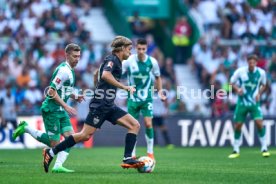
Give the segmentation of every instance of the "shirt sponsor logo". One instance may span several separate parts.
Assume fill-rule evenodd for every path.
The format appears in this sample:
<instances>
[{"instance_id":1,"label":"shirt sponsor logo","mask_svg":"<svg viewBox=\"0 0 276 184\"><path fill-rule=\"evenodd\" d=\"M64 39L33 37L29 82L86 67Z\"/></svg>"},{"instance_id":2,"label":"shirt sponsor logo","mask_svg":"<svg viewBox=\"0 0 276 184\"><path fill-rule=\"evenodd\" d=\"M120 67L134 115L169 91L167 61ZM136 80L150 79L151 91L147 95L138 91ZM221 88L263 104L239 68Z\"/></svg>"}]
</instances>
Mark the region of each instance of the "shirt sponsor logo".
<instances>
[{"instance_id":1,"label":"shirt sponsor logo","mask_svg":"<svg viewBox=\"0 0 276 184\"><path fill-rule=\"evenodd\" d=\"M107 66L111 68L113 67L113 62L111 61L109 61Z\"/></svg>"},{"instance_id":2,"label":"shirt sponsor logo","mask_svg":"<svg viewBox=\"0 0 276 184\"><path fill-rule=\"evenodd\" d=\"M60 84L61 80L62 79L56 78L55 82L58 84Z\"/></svg>"},{"instance_id":3,"label":"shirt sponsor logo","mask_svg":"<svg viewBox=\"0 0 276 184\"><path fill-rule=\"evenodd\" d=\"M95 125L99 123L100 120L98 116L95 116L93 120L93 122Z\"/></svg>"}]
</instances>

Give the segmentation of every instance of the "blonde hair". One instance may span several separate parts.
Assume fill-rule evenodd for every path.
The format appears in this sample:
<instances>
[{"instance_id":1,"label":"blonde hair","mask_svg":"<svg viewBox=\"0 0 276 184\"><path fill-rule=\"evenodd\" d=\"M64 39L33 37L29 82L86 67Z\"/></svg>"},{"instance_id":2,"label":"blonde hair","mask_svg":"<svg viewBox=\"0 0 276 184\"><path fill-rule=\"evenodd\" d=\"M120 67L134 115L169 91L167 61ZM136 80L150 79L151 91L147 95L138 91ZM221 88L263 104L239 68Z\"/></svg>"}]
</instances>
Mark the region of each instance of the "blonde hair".
<instances>
[{"instance_id":1,"label":"blonde hair","mask_svg":"<svg viewBox=\"0 0 276 184\"><path fill-rule=\"evenodd\" d=\"M116 36L112 42L111 44L112 52L113 53L114 53L118 52L122 50L122 48L127 46L132 45L132 41L128 38L123 36Z\"/></svg>"}]
</instances>

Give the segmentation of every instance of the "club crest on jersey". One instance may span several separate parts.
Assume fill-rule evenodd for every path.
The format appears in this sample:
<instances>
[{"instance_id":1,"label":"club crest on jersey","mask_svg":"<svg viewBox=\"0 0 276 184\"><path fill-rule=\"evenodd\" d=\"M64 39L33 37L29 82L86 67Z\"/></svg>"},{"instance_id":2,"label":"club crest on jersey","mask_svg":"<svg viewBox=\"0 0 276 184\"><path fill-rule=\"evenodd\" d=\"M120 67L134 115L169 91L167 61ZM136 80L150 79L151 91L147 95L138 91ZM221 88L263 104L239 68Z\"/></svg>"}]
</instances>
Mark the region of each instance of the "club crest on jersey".
<instances>
[{"instance_id":1,"label":"club crest on jersey","mask_svg":"<svg viewBox=\"0 0 276 184\"><path fill-rule=\"evenodd\" d=\"M100 120L98 116L95 116L93 120L93 122L95 125L99 123Z\"/></svg>"},{"instance_id":2,"label":"club crest on jersey","mask_svg":"<svg viewBox=\"0 0 276 184\"><path fill-rule=\"evenodd\" d=\"M60 80L62 79L56 78L55 82L58 84L62 81Z\"/></svg>"},{"instance_id":3,"label":"club crest on jersey","mask_svg":"<svg viewBox=\"0 0 276 184\"><path fill-rule=\"evenodd\" d=\"M111 68L113 67L113 62L111 61L109 61L107 66Z\"/></svg>"},{"instance_id":4,"label":"club crest on jersey","mask_svg":"<svg viewBox=\"0 0 276 184\"><path fill-rule=\"evenodd\" d=\"M56 132L57 130L57 126L55 124L54 129Z\"/></svg>"}]
</instances>

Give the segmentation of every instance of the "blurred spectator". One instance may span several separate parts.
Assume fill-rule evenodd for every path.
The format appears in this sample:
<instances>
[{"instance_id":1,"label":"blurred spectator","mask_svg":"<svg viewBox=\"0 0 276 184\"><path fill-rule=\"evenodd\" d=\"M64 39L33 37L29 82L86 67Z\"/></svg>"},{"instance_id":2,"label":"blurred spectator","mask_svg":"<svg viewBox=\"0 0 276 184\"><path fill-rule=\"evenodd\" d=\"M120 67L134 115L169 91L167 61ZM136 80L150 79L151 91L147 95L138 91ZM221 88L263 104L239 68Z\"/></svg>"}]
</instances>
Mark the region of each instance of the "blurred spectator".
<instances>
[{"instance_id":1,"label":"blurred spectator","mask_svg":"<svg viewBox=\"0 0 276 184\"><path fill-rule=\"evenodd\" d=\"M273 74L274 72L276 75L276 53L274 53L271 59L271 61L269 67L269 71L268 69L269 73Z\"/></svg>"},{"instance_id":2,"label":"blurred spectator","mask_svg":"<svg viewBox=\"0 0 276 184\"><path fill-rule=\"evenodd\" d=\"M272 22L272 29L271 34L273 39L276 39L276 14L275 10L273 15Z\"/></svg>"},{"instance_id":3,"label":"blurred spectator","mask_svg":"<svg viewBox=\"0 0 276 184\"><path fill-rule=\"evenodd\" d=\"M257 65L265 70L269 70L269 75L272 79L271 87L273 92L274 86L274 79L276 82L276 72L273 55L276 51L275 46L276 30L275 26L276 18L276 14L272 7L272 1L263 1L257 6L253 6L247 3L250 1L240 0L228 0L222 1L218 0L214 1L208 0L203 1L195 0L187 0L186 2L191 5L190 13L196 11L201 13L205 27L205 29L198 43L193 46L192 56L189 63L197 74L201 83L204 88L209 88L210 84L215 84L219 82L222 89L229 91L228 80L231 76L234 70L238 67L247 65L246 55L254 53L260 57ZM227 101L217 98L212 102L212 106L213 116L222 116L226 113L233 110L237 98L234 93ZM270 115L274 115L273 112L276 106L276 100L269 103L266 100L263 109ZM220 35L212 34L219 29ZM271 92L271 98L274 98Z\"/></svg>"},{"instance_id":4,"label":"blurred spectator","mask_svg":"<svg viewBox=\"0 0 276 184\"><path fill-rule=\"evenodd\" d=\"M8 55L4 55L3 58L4 62L7 62L9 67L9 71L10 75L11 75L16 78L22 73L23 69L23 65L22 60L18 59L20 58L16 58L13 60L8 60L7 56ZM6 58L7 60L5 60Z\"/></svg>"},{"instance_id":5,"label":"blurred spectator","mask_svg":"<svg viewBox=\"0 0 276 184\"><path fill-rule=\"evenodd\" d=\"M199 8L198 10L198 6L200 2L200 0L192 0L191 3L189 13L194 20L197 25L198 28L201 36L202 35L204 34L204 19L201 14Z\"/></svg>"},{"instance_id":6,"label":"blurred spectator","mask_svg":"<svg viewBox=\"0 0 276 184\"><path fill-rule=\"evenodd\" d=\"M165 144L169 150L170 149L174 147L174 146L171 142L166 124L165 123L165 119L168 114L168 110L167 105L168 107L167 101L163 102L160 99L156 93L154 98L153 99L153 117L152 122L153 120L154 136L154 144L157 145L159 144L158 139L158 133L157 135L158 129L159 129L165 142Z\"/></svg>"},{"instance_id":7,"label":"blurred spectator","mask_svg":"<svg viewBox=\"0 0 276 184\"><path fill-rule=\"evenodd\" d=\"M266 31L264 27L260 27L260 28L256 36L256 39L259 40L266 40L268 37L268 33L267 35Z\"/></svg>"},{"instance_id":8,"label":"blurred spectator","mask_svg":"<svg viewBox=\"0 0 276 184\"><path fill-rule=\"evenodd\" d=\"M148 45L147 54L151 56L156 52L157 48L157 46L155 42L154 43L154 39L152 35L151 34L147 34L146 38Z\"/></svg>"},{"instance_id":9,"label":"blurred spectator","mask_svg":"<svg viewBox=\"0 0 276 184\"><path fill-rule=\"evenodd\" d=\"M88 48L87 45L83 45L82 50L82 56L76 68L76 70L80 71L82 72L86 70L90 61L91 53L92 51L93 53L93 49L91 52Z\"/></svg>"},{"instance_id":10,"label":"blurred spectator","mask_svg":"<svg viewBox=\"0 0 276 184\"><path fill-rule=\"evenodd\" d=\"M30 81L28 85L28 87L25 92L25 100L28 100L33 106L37 105L35 106L40 106L41 103L43 98L41 91L37 88L36 83L35 81Z\"/></svg>"},{"instance_id":11,"label":"blurred spectator","mask_svg":"<svg viewBox=\"0 0 276 184\"><path fill-rule=\"evenodd\" d=\"M250 27L248 24L246 27L246 31L239 37L242 39L246 39L250 40L254 39L256 34L253 34L251 30L250 31Z\"/></svg>"},{"instance_id":12,"label":"blurred spectator","mask_svg":"<svg viewBox=\"0 0 276 184\"><path fill-rule=\"evenodd\" d=\"M272 70L271 75L271 84L270 89L271 87L271 93L270 91L271 96L269 110L269 115L275 115L276 113L276 71L274 67L275 67L276 59L275 55L274 57L273 64L270 66L274 68L271 68L271 72ZM273 65L275 66L272 66Z\"/></svg>"},{"instance_id":13,"label":"blurred spectator","mask_svg":"<svg viewBox=\"0 0 276 184\"><path fill-rule=\"evenodd\" d=\"M41 38L41 37L45 36L45 29L41 26L40 26L38 22L35 22L34 28L31 30L30 29L29 36L36 38Z\"/></svg>"},{"instance_id":14,"label":"blurred spectator","mask_svg":"<svg viewBox=\"0 0 276 184\"><path fill-rule=\"evenodd\" d=\"M93 74L96 69L96 67L93 71L93 66L92 64L88 64L86 68L85 67L85 71L82 74L81 79L82 77L82 80L86 86L90 89L94 88L94 76Z\"/></svg>"},{"instance_id":15,"label":"blurred spectator","mask_svg":"<svg viewBox=\"0 0 276 184\"><path fill-rule=\"evenodd\" d=\"M220 82L216 81L215 84L215 94L212 105L212 117L218 118L222 118L226 116L229 112L228 111L228 105L226 100L227 100L225 95L227 95L221 90L218 89L222 89Z\"/></svg>"},{"instance_id":16,"label":"blurred spectator","mask_svg":"<svg viewBox=\"0 0 276 184\"><path fill-rule=\"evenodd\" d=\"M15 90L15 96L16 104L18 104L18 105L22 103L24 101L25 97L25 89L19 86L17 86Z\"/></svg>"},{"instance_id":17,"label":"blurred spectator","mask_svg":"<svg viewBox=\"0 0 276 184\"><path fill-rule=\"evenodd\" d=\"M163 77L162 80L164 88L165 89L167 90L166 97L167 95L168 113L168 114L173 115L173 114L182 113L186 113L187 111L186 106L182 100L178 98L176 91L176 84L172 83L169 78Z\"/></svg>"},{"instance_id":18,"label":"blurred spectator","mask_svg":"<svg viewBox=\"0 0 276 184\"><path fill-rule=\"evenodd\" d=\"M78 82L78 89L81 90L79 94L84 94L85 96L85 100L81 103L77 103L76 105L77 115L77 127L79 133L81 131L85 121L88 113L89 111L89 106L90 100L91 98L85 95L87 91L89 89L82 81Z\"/></svg>"},{"instance_id":19,"label":"blurred spectator","mask_svg":"<svg viewBox=\"0 0 276 184\"><path fill-rule=\"evenodd\" d=\"M168 57L169 58L166 58L164 66L162 63L160 67L161 75L170 80L171 83L174 84L176 83L176 78L174 68L173 62L172 58Z\"/></svg>"},{"instance_id":20,"label":"blurred spectator","mask_svg":"<svg viewBox=\"0 0 276 184\"><path fill-rule=\"evenodd\" d=\"M85 16L85 11L90 11L90 9L93 3L90 1L83 1L79 3L71 0L60 1L54 0L37 0L11 1L3 0L4 11L0 11L0 37L1 41L0 48L0 84L10 83L15 84L14 89L16 104L20 104L18 111L19 114L40 114L39 106L37 105L41 100L43 91L48 85L51 76L49 75L60 62L65 60L64 45L68 42L79 42L84 43L89 46L84 49L84 54L81 61L83 66L82 71L85 70L89 62L94 62L95 58L90 32L87 31L81 21L82 16ZM85 10L82 7L83 3L87 5Z\"/></svg>"},{"instance_id":21,"label":"blurred spectator","mask_svg":"<svg viewBox=\"0 0 276 184\"><path fill-rule=\"evenodd\" d=\"M187 18L183 16L178 19L174 28L172 39L172 41L175 47L176 57L176 63L186 63L185 59L186 59L185 54L187 53L187 49L190 44L190 37L192 33L192 29L190 25L187 20Z\"/></svg>"},{"instance_id":22,"label":"blurred spectator","mask_svg":"<svg viewBox=\"0 0 276 184\"><path fill-rule=\"evenodd\" d=\"M257 19L257 17L253 14L251 17L251 21L249 21L248 28L249 26L250 33L254 34L252 35L257 35L258 32L261 26L261 24Z\"/></svg>"},{"instance_id":23,"label":"blurred spectator","mask_svg":"<svg viewBox=\"0 0 276 184\"><path fill-rule=\"evenodd\" d=\"M24 68L21 74L17 77L16 82L18 86L23 87L27 87L27 86L31 79L27 68Z\"/></svg>"},{"instance_id":24,"label":"blurred spectator","mask_svg":"<svg viewBox=\"0 0 276 184\"><path fill-rule=\"evenodd\" d=\"M89 33L86 29L85 31L84 24L80 24L77 31L77 35L80 41L82 41L84 43L88 42L90 37L90 31Z\"/></svg>"},{"instance_id":25,"label":"blurred spectator","mask_svg":"<svg viewBox=\"0 0 276 184\"><path fill-rule=\"evenodd\" d=\"M17 116L16 111L16 106L15 95L13 94L12 93L11 85L9 84L7 85L6 85L4 93L1 95L3 95L0 99L0 105L2 121L1 127L6 127L8 122L10 122L15 130L17 126L17 122L16 120Z\"/></svg>"},{"instance_id":26,"label":"blurred spectator","mask_svg":"<svg viewBox=\"0 0 276 184\"><path fill-rule=\"evenodd\" d=\"M230 38L232 35L232 29L231 29L233 24L238 20L240 16L238 11L236 7L230 2L228 2L225 4L225 8L221 8L222 20L221 31L221 35L222 33L223 38Z\"/></svg>"},{"instance_id":27,"label":"blurred spectator","mask_svg":"<svg viewBox=\"0 0 276 184\"><path fill-rule=\"evenodd\" d=\"M243 35L246 31L247 25L246 20L244 16L240 16L238 21L233 24L232 30L234 34L234 37L241 37L241 35Z\"/></svg>"},{"instance_id":28,"label":"blurred spectator","mask_svg":"<svg viewBox=\"0 0 276 184\"><path fill-rule=\"evenodd\" d=\"M11 123L14 130L15 129L17 128L17 108L15 99L15 95L12 92L11 85L6 85L5 91L0 98L0 118L1 116L0 129L1 129L6 127L8 123ZM20 140L23 144L23 136L20 136Z\"/></svg>"},{"instance_id":29,"label":"blurred spectator","mask_svg":"<svg viewBox=\"0 0 276 184\"><path fill-rule=\"evenodd\" d=\"M45 73L49 73L50 68L52 67L55 61L54 60L50 52L45 49L41 52L43 52L41 57L38 60L38 65L44 72Z\"/></svg>"},{"instance_id":30,"label":"blurred spectator","mask_svg":"<svg viewBox=\"0 0 276 184\"><path fill-rule=\"evenodd\" d=\"M133 18L130 23L131 28L132 32L133 33L135 37L145 37L150 31L150 30L146 24L139 16L139 12L137 11L136 10L133 14Z\"/></svg>"},{"instance_id":31,"label":"blurred spectator","mask_svg":"<svg viewBox=\"0 0 276 184\"><path fill-rule=\"evenodd\" d=\"M55 62L64 61L65 59L65 52L62 44L57 44L57 48L53 51L52 56L53 57Z\"/></svg>"},{"instance_id":32,"label":"blurred spectator","mask_svg":"<svg viewBox=\"0 0 276 184\"><path fill-rule=\"evenodd\" d=\"M218 24L220 21L218 15L218 10L219 8L218 3L212 0L204 0L206 1L201 1L198 8L204 20L204 23L205 29L209 29L209 26L216 24Z\"/></svg>"}]
</instances>

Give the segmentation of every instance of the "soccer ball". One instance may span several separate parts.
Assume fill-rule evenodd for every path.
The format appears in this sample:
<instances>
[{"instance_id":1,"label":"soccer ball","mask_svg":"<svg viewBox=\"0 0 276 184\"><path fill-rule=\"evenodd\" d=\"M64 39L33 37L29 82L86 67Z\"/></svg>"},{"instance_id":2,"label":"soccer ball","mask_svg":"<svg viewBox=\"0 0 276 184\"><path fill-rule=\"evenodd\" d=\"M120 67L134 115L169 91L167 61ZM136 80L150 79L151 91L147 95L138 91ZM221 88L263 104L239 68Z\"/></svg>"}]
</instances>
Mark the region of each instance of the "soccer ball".
<instances>
[{"instance_id":1,"label":"soccer ball","mask_svg":"<svg viewBox=\"0 0 276 184\"><path fill-rule=\"evenodd\" d=\"M146 164L142 167L137 169L139 171L137 172L144 173L149 173L153 172L153 171L155 167L155 161L149 157L147 156L143 156L141 157L137 160L143 162Z\"/></svg>"}]
</instances>

